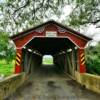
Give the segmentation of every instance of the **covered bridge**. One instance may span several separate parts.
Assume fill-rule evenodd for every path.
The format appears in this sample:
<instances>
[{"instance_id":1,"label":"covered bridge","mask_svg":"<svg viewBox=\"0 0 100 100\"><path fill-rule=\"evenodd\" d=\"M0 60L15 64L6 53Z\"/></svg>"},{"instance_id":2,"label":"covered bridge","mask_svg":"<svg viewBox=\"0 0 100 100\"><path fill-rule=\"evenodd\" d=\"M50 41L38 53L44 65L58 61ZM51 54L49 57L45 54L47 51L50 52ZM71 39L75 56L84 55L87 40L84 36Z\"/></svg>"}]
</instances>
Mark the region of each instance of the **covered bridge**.
<instances>
[{"instance_id":1,"label":"covered bridge","mask_svg":"<svg viewBox=\"0 0 100 100\"><path fill-rule=\"evenodd\" d=\"M44 55L52 55L54 64L61 72L68 74L74 78L76 77L76 72L81 73L87 72L86 71L85 58L84 49L87 43L87 42L91 40L92 39L88 37L67 27L66 27L59 23L54 21L49 21L42 24L25 31L18 34L10 37L14 42L16 46L16 58L15 73L20 73L24 71L25 72L28 74L32 73L34 70L35 69L41 67L42 61Z\"/></svg>"}]
</instances>

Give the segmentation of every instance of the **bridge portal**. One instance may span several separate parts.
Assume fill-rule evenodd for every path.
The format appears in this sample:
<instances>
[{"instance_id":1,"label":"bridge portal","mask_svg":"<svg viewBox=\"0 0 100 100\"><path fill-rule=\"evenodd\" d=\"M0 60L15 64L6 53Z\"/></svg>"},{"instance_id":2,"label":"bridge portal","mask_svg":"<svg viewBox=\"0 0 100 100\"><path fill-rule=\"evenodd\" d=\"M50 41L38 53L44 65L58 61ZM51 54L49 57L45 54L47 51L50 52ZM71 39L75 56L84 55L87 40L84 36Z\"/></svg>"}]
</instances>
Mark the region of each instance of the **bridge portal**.
<instances>
[{"instance_id":1,"label":"bridge portal","mask_svg":"<svg viewBox=\"0 0 100 100\"><path fill-rule=\"evenodd\" d=\"M32 73L39 68L42 68L42 60L44 55L52 55L55 68L58 72L62 72L63 73L68 74L74 78L76 77L76 72L80 73L84 73L86 72L85 57L84 49L87 43L87 42L91 40L92 39L82 34L60 24L54 21L49 21L47 22L42 24L25 31L11 37L11 38L14 42L16 46L16 58L15 73L20 73L24 71L26 74L30 74Z\"/></svg>"}]
</instances>

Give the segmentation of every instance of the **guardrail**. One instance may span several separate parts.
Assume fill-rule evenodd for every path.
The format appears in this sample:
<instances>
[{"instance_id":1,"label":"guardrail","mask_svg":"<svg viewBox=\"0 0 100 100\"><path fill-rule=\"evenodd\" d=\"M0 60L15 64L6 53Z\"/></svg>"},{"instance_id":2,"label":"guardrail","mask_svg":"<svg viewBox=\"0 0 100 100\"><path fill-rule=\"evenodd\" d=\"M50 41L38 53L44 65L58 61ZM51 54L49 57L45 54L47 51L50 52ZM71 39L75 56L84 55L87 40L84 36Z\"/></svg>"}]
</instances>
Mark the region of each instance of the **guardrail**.
<instances>
[{"instance_id":1,"label":"guardrail","mask_svg":"<svg viewBox=\"0 0 100 100\"><path fill-rule=\"evenodd\" d=\"M81 84L81 85L86 87L86 88L95 92L100 93L100 76L87 73L80 73L76 71L75 74L76 81Z\"/></svg>"},{"instance_id":2,"label":"guardrail","mask_svg":"<svg viewBox=\"0 0 100 100\"><path fill-rule=\"evenodd\" d=\"M85 73L81 75L81 84L85 86L86 88L98 93L100 93L100 76L95 75L86 73Z\"/></svg>"},{"instance_id":3,"label":"guardrail","mask_svg":"<svg viewBox=\"0 0 100 100\"><path fill-rule=\"evenodd\" d=\"M25 77L25 73L20 73L22 74L16 74L8 77L0 81L0 100L2 100L6 98L17 90L17 88L18 88L24 83Z\"/></svg>"}]
</instances>

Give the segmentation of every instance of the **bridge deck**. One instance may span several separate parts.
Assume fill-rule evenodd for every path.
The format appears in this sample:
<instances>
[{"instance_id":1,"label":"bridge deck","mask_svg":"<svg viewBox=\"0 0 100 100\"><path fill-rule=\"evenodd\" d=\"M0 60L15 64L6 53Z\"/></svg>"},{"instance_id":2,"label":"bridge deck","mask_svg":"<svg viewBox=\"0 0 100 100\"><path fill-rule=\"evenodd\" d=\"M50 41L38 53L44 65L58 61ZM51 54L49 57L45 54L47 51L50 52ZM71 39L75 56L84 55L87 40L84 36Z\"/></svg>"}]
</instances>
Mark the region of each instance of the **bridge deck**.
<instances>
[{"instance_id":1,"label":"bridge deck","mask_svg":"<svg viewBox=\"0 0 100 100\"><path fill-rule=\"evenodd\" d=\"M43 66L43 68L39 69L37 74L37 72L35 72L31 78L32 82L31 83L26 85L25 87L18 90L16 90L18 91L6 100L100 100L100 95L98 94L93 93L95 92L90 92L90 91L83 88L73 80L71 78L67 77L64 75L60 73L55 72L55 69L49 68L52 70L48 72L47 73L48 67L46 70L45 67L47 66ZM53 72L55 73L52 73Z\"/></svg>"}]
</instances>

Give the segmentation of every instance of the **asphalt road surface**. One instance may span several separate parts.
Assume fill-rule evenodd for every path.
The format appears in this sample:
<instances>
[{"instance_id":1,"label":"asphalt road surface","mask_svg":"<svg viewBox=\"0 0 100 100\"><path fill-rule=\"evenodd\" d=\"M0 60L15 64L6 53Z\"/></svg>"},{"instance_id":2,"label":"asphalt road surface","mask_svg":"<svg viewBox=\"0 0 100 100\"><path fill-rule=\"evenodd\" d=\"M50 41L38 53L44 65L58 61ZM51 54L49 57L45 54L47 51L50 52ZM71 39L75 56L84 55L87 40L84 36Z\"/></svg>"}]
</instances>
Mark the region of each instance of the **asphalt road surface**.
<instances>
[{"instance_id":1,"label":"asphalt road surface","mask_svg":"<svg viewBox=\"0 0 100 100\"><path fill-rule=\"evenodd\" d=\"M62 74L58 72L57 73L57 69L52 67L51 69L51 67L45 68L47 66L43 66L37 71L35 71L35 73L31 75L31 79L30 77L31 82L26 84L26 85L16 91L16 93L15 93L6 100L100 100L100 95L85 89L86 88L81 87L80 85L70 78L62 73Z\"/></svg>"}]
</instances>

